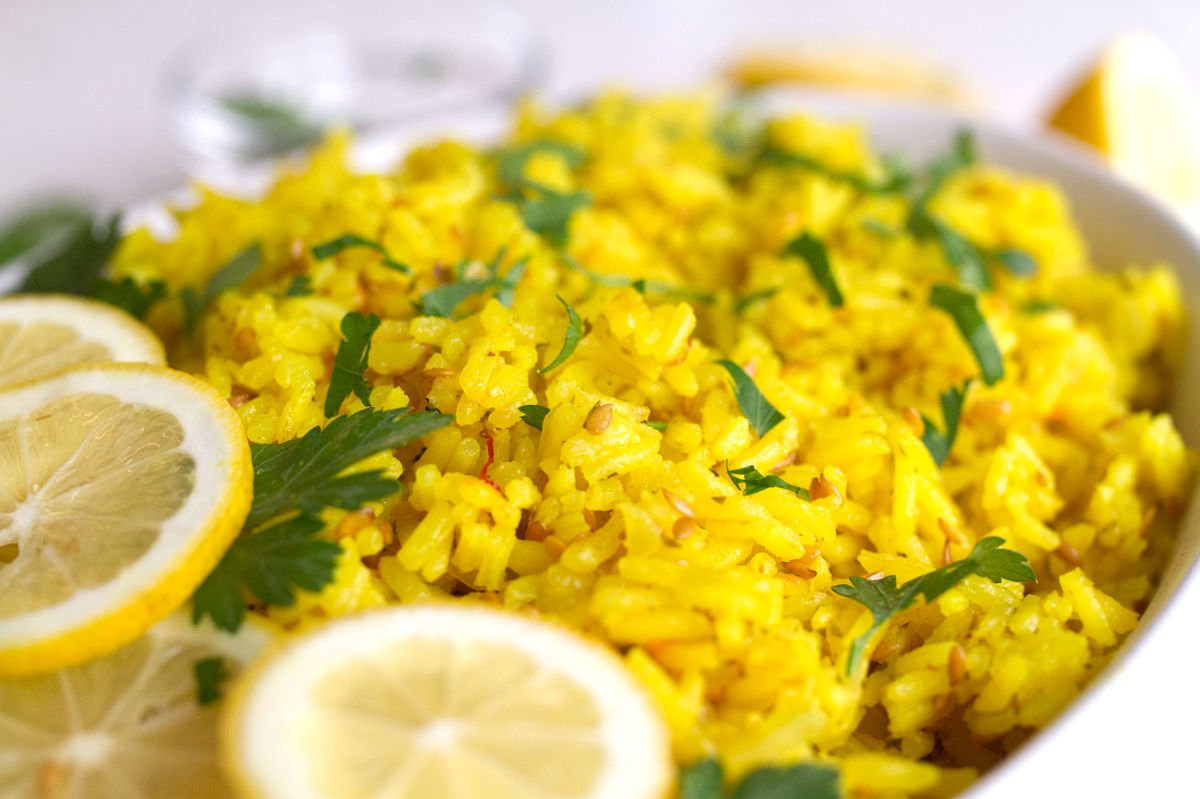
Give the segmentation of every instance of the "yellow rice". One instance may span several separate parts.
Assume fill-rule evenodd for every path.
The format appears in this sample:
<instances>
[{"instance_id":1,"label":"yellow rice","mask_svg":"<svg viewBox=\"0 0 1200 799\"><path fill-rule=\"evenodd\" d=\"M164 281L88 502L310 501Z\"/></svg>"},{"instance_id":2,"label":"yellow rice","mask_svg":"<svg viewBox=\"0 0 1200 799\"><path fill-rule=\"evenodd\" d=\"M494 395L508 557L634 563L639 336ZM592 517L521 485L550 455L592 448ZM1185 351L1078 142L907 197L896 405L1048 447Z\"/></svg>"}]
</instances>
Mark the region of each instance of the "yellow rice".
<instances>
[{"instance_id":1,"label":"yellow rice","mask_svg":"<svg viewBox=\"0 0 1200 799\"><path fill-rule=\"evenodd\" d=\"M661 706L680 764L716 754L734 777L758 765L819 758L839 765L849 796L952 796L1044 725L1078 695L1133 626L1155 588L1191 478L1193 459L1162 406L1176 362L1183 313L1177 284L1167 267L1096 273L1062 196L1043 181L979 165L956 176L935 200L934 211L980 246L1024 248L1041 266L1029 280L1002 275L981 304L1005 358L1006 380L972 389L951 459L939 470L923 447L914 409L940 421L938 394L979 371L949 317L925 303L931 284L956 280L934 243L866 230L867 218L902 229L907 204L896 196L867 195L808 170L764 168L738 181L711 135L715 110L704 98L636 99L613 93L566 113L523 108L512 139L569 141L588 155L578 171L550 151L529 160L527 176L559 190L585 189L595 202L574 215L565 252L591 270L714 292L712 306L600 285L565 267L552 246L528 230L496 181L493 157L457 142L439 142L416 150L390 174L356 174L346 166L346 140L335 137L253 202L205 192L197 207L178 212L179 234L167 243L139 231L118 252L118 274L195 287L251 241L262 241L265 265L249 284L220 298L203 318L197 345L181 335L178 309L160 304L149 321L174 345L174 363L204 376L236 405L252 442L286 441L321 423L341 316L354 309L382 317L369 358L373 406L437 408L455 421L416 446L372 460L403 481L402 493L364 514L329 513L329 532L344 548L334 585L270 616L287 627L383 604L460 596L558 619L616 647ZM1040 576L1036 587L974 579L892 621L874 645L866 678L846 677L846 649L870 621L865 608L830 592L851 575L894 574L902 582L962 556L986 534L1027 555ZM456 320L422 317L414 305L463 259L486 263L503 249L505 266L530 259L510 310L493 299L468 299ZM880 170L863 130L796 115L769 124L772 142L840 169L869 174ZM807 228L826 242L847 301L832 309L802 262L778 256L783 244ZM786 420L758 439L734 399L718 357L741 363ZM803 487L821 475L835 489L809 503L781 489L742 497L724 473L750 463ZM359 248L318 263L309 248L349 232L377 240L415 271L411 277L384 267L377 253ZM580 311L589 332L565 365L542 378L535 372L558 353L567 323L556 294ZM518 407L535 402L551 408L541 433L522 422ZM734 298L776 285L780 292L736 315ZM603 402L613 408L608 427L589 433L586 417ZM296 275L311 277L313 297L282 297ZM1063 310L1031 314L1020 307L1032 298L1057 302ZM662 433L640 422L667 421Z\"/></svg>"}]
</instances>

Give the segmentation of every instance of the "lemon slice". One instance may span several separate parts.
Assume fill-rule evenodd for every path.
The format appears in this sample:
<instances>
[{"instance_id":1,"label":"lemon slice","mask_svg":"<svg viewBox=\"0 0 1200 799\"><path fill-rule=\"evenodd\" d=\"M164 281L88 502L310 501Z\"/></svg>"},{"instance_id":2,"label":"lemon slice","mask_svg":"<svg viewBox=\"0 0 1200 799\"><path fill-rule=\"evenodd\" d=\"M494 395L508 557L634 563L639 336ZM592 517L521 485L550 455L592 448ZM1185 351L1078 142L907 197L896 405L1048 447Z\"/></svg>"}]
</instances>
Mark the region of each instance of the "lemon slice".
<instances>
[{"instance_id":1,"label":"lemon slice","mask_svg":"<svg viewBox=\"0 0 1200 799\"><path fill-rule=\"evenodd\" d=\"M0 387L23 382L83 363L120 361L164 365L165 357L162 343L149 329L130 316L101 302L54 295L24 296L0 299Z\"/></svg>"},{"instance_id":2,"label":"lemon slice","mask_svg":"<svg viewBox=\"0 0 1200 799\"><path fill-rule=\"evenodd\" d=\"M252 668L231 696L221 735L222 759L241 796L271 799L473 799L659 799L668 790L672 773L667 731L632 676L612 653L562 629L502 611L454 606L394 608L338 620L295 642Z\"/></svg>"},{"instance_id":3,"label":"lemon slice","mask_svg":"<svg viewBox=\"0 0 1200 799\"><path fill-rule=\"evenodd\" d=\"M232 795L220 777L216 750L217 704L202 706L197 702L196 663L216 658L227 675L235 675L271 638L265 627L248 623L234 636L207 627L195 628L179 613L153 627L146 635L103 659L48 675L0 682L0 796L28 799L153 799L219 799Z\"/></svg>"},{"instance_id":4,"label":"lemon slice","mask_svg":"<svg viewBox=\"0 0 1200 799\"><path fill-rule=\"evenodd\" d=\"M1094 68L1068 95L1051 115L1049 125L1088 144L1103 153L1118 172L1160 197L1194 222L1200 220L1200 107L1183 67L1163 43L1148 34L1128 34L1114 41L1102 54Z\"/></svg>"},{"instance_id":5,"label":"lemon slice","mask_svg":"<svg viewBox=\"0 0 1200 799\"><path fill-rule=\"evenodd\" d=\"M81 367L38 381L0 391L0 676L17 676L80 663L130 642L182 604L213 567L238 532L249 507L252 476L247 442L237 415L213 389L183 373L147 365L109 364Z\"/></svg>"}]
</instances>

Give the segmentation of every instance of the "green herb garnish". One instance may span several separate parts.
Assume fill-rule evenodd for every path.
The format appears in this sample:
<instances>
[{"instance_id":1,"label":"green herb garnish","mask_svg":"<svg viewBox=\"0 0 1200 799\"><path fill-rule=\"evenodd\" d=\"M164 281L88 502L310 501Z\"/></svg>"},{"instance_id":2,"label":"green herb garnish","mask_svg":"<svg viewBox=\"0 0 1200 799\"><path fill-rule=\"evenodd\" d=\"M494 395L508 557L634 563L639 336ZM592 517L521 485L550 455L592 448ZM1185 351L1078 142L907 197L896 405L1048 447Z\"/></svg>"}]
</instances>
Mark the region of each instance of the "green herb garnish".
<instances>
[{"instance_id":1,"label":"green herb garnish","mask_svg":"<svg viewBox=\"0 0 1200 799\"><path fill-rule=\"evenodd\" d=\"M310 296L314 293L310 276L305 275L297 275L292 278L283 296L286 298L292 298Z\"/></svg>"},{"instance_id":2,"label":"green herb garnish","mask_svg":"<svg viewBox=\"0 0 1200 799\"><path fill-rule=\"evenodd\" d=\"M764 474L758 471L756 467L752 465L730 470L727 463L726 467L732 483L745 495L750 496L770 488L780 488L791 492L806 500L810 499L809 491L805 488L790 483L775 474Z\"/></svg>"},{"instance_id":3,"label":"green herb garnish","mask_svg":"<svg viewBox=\"0 0 1200 799\"><path fill-rule=\"evenodd\" d=\"M538 140L507 148L498 152L496 159L498 180L506 185L518 186L526 182L524 172L528 161L538 153L552 153L561 157L571 169L577 169L583 162L586 156L581 149L567 143L546 140Z\"/></svg>"},{"instance_id":4,"label":"green herb garnish","mask_svg":"<svg viewBox=\"0 0 1200 799\"><path fill-rule=\"evenodd\" d=\"M565 246L568 236L570 219L576 211L591 204L591 196L585 192L560 192L542 184L529 181L523 181L522 187L533 191L537 196L530 199L518 193L513 199L518 208L525 226L533 232L543 236L555 247Z\"/></svg>"},{"instance_id":5,"label":"green herb garnish","mask_svg":"<svg viewBox=\"0 0 1200 799\"><path fill-rule=\"evenodd\" d=\"M648 420L642 423L656 431L663 432L668 428L668 422L655 420L655 421Z\"/></svg>"},{"instance_id":6,"label":"green herb garnish","mask_svg":"<svg viewBox=\"0 0 1200 799\"><path fill-rule=\"evenodd\" d=\"M738 365L727 359L717 361L730 375L735 396L741 410L757 433L761 437L783 420L784 416L766 399L746 372Z\"/></svg>"},{"instance_id":7,"label":"green herb garnish","mask_svg":"<svg viewBox=\"0 0 1200 799\"><path fill-rule=\"evenodd\" d=\"M563 344L558 354L551 363L538 370L539 375L545 375L565 362L574 351L583 336L583 326L582 321L577 312L559 296L558 299L567 312L568 322Z\"/></svg>"},{"instance_id":8,"label":"green herb garnish","mask_svg":"<svg viewBox=\"0 0 1200 799\"><path fill-rule=\"evenodd\" d=\"M981 312L976 295L942 284L937 284L932 287L929 300L930 304L951 316L975 357L986 385L993 385L1004 377L1003 359L992 334Z\"/></svg>"},{"instance_id":9,"label":"green herb garnish","mask_svg":"<svg viewBox=\"0 0 1200 799\"><path fill-rule=\"evenodd\" d=\"M323 410L327 418L335 416L339 411L344 400L352 393L366 406L370 406L370 386L365 377L368 364L372 336L382 322L374 313L367 316L353 311L343 317L340 326L343 337L337 351Z\"/></svg>"},{"instance_id":10,"label":"green herb garnish","mask_svg":"<svg viewBox=\"0 0 1200 799\"><path fill-rule=\"evenodd\" d=\"M919 207L911 213L908 222L908 230L917 239L932 238L937 242L946 260L955 269L961 284L977 291L987 291L992 289L992 280L983 252L975 245L952 228L932 215L923 207Z\"/></svg>"},{"instance_id":11,"label":"green herb garnish","mask_svg":"<svg viewBox=\"0 0 1200 799\"><path fill-rule=\"evenodd\" d=\"M223 695L223 685L230 677L225 659L220 657L211 657L196 661L193 670L196 686L196 701L201 706L207 706L219 702Z\"/></svg>"},{"instance_id":12,"label":"green herb garnish","mask_svg":"<svg viewBox=\"0 0 1200 799\"><path fill-rule=\"evenodd\" d=\"M550 409L540 405L532 404L518 407L522 415L522 420L528 425L538 430L542 430L545 418L548 414Z\"/></svg>"},{"instance_id":13,"label":"green herb garnish","mask_svg":"<svg viewBox=\"0 0 1200 799\"><path fill-rule=\"evenodd\" d=\"M781 287L771 287L740 296L733 304L733 312L738 315L743 314L751 306L758 302L767 300L776 295L781 289Z\"/></svg>"},{"instance_id":14,"label":"green herb garnish","mask_svg":"<svg viewBox=\"0 0 1200 799\"><path fill-rule=\"evenodd\" d=\"M62 202L38 206L19 213L0 228L0 267L25 254L34 252L42 247L78 234L81 229L90 228L93 223L92 215L87 208L70 202Z\"/></svg>"},{"instance_id":15,"label":"green herb garnish","mask_svg":"<svg viewBox=\"0 0 1200 799\"><path fill-rule=\"evenodd\" d=\"M914 199L914 205L921 208L925 207L953 175L974 165L978 160L978 150L972 131L961 127L956 133L950 150L933 161L926 170L921 188Z\"/></svg>"},{"instance_id":16,"label":"green herb garnish","mask_svg":"<svg viewBox=\"0 0 1200 799\"><path fill-rule=\"evenodd\" d=\"M953 387L939 396L944 422L944 431L939 429L930 418L922 414L924 429L922 436L922 441L937 465L942 467L947 459L956 438L966 395L973 380L969 379L959 387Z\"/></svg>"},{"instance_id":17,"label":"green herb garnish","mask_svg":"<svg viewBox=\"0 0 1200 799\"><path fill-rule=\"evenodd\" d=\"M62 244L33 263L31 269L17 290L20 293L61 293L91 297L120 239L120 214L113 214L103 226L98 227L88 222L66 227L70 232L66 234Z\"/></svg>"},{"instance_id":18,"label":"green herb garnish","mask_svg":"<svg viewBox=\"0 0 1200 799\"><path fill-rule=\"evenodd\" d=\"M1010 274L1020 277L1028 277L1036 274L1038 267L1036 260L1027 251L1011 248L990 252L989 256L1000 263Z\"/></svg>"},{"instance_id":19,"label":"green herb garnish","mask_svg":"<svg viewBox=\"0 0 1200 799\"><path fill-rule=\"evenodd\" d=\"M1064 309L1062 305L1054 301L1046 300L1034 299L1023 304L1019 309L1024 313L1032 315L1046 313Z\"/></svg>"},{"instance_id":20,"label":"green herb garnish","mask_svg":"<svg viewBox=\"0 0 1200 799\"><path fill-rule=\"evenodd\" d=\"M826 249L822 242L807 232L789 241L781 254L800 258L806 263L813 278L824 292L831 307L843 307L844 299L832 270Z\"/></svg>"},{"instance_id":21,"label":"green herb garnish","mask_svg":"<svg viewBox=\"0 0 1200 799\"><path fill-rule=\"evenodd\" d=\"M873 217L867 217L862 220L860 224L862 228L876 235L886 238L893 238L899 235L901 231Z\"/></svg>"},{"instance_id":22,"label":"green herb garnish","mask_svg":"<svg viewBox=\"0 0 1200 799\"><path fill-rule=\"evenodd\" d=\"M846 673L853 674L873 636L888 620L914 605L918 596L923 596L926 602L932 602L970 575L977 575L998 583L1002 581L1033 582L1038 578L1024 555L1013 550L1001 548L1005 541L1001 538L992 536L980 540L966 558L918 577L897 588L897 579L893 574L875 581L856 576L850 578L850 585L834 585L833 592L860 603L872 612L873 622L869 629L853 641L849 653Z\"/></svg>"},{"instance_id":23,"label":"green herb garnish","mask_svg":"<svg viewBox=\"0 0 1200 799\"><path fill-rule=\"evenodd\" d=\"M193 595L193 620L198 622L207 615L220 630L235 631L241 626L246 612L245 593L268 605L288 607L294 604L296 589L318 591L332 580L340 550L336 543L314 538L325 526L321 519L306 512L239 538L229 548L216 568L203 582Z\"/></svg>"},{"instance_id":24,"label":"green herb garnish","mask_svg":"<svg viewBox=\"0 0 1200 799\"><path fill-rule=\"evenodd\" d=\"M382 255L382 264L390 269L407 274L412 272L408 265L393 258L381 243L353 234L346 234L312 247L311 252L314 258L319 261L333 257L346 249L357 248L364 248L372 250Z\"/></svg>"},{"instance_id":25,"label":"green herb garnish","mask_svg":"<svg viewBox=\"0 0 1200 799\"><path fill-rule=\"evenodd\" d=\"M191 287L184 288L180 296L183 304L185 329L189 334L194 331L196 324L202 314L217 297L247 281L260 267L262 253L260 244L256 242L238 253L212 276L200 295Z\"/></svg>"},{"instance_id":26,"label":"green herb garnish","mask_svg":"<svg viewBox=\"0 0 1200 799\"><path fill-rule=\"evenodd\" d=\"M884 176L880 179L874 179L855 173L836 169L824 164L810 156L783 150L768 144L761 152L759 158L761 163L777 166L802 169L834 181L846 184L862 192L870 194L893 194L903 190L912 182L912 176L906 164L894 157L883 158Z\"/></svg>"},{"instance_id":27,"label":"green herb garnish","mask_svg":"<svg viewBox=\"0 0 1200 799\"><path fill-rule=\"evenodd\" d=\"M422 312L427 316L452 318L456 307L470 297L495 289L497 300L507 307L511 307L517 285L524 273L528 262L523 259L512 265L504 277L499 277L498 270L503 256L503 251L487 266L491 276L486 278L465 280L461 279L462 269L459 270L460 279L453 283L449 283L426 292L421 298Z\"/></svg>"},{"instance_id":28,"label":"green herb garnish","mask_svg":"<svg viewBox=\"0 0 1200 799\"><path fill-rule=\"evenodd\" d=\"M224 111L241 119L243 126L247 124L253 128L252 141L245 146L246 155L257 157L274 155L318 141L324 133L323 127L309 117L301 105L283 98L273 98L255 94L228 94L218 99L219 104Z\"/></svg>"},{"instance_id":29,"label":"green herb garnish","mask_svg":"<svg viewBox=\"0 0 1200 799\"><path fill-rule=\"evenodd\" d=\"M93 297L121 309L139 319L144 319L150 308L167 295L166 285L160 281L152 281L143 285L127 276L116 282L105 279L97 280L93 290Z\"/></svg>"},{"instance_id":30,"label":"green herb garnish","mask_svg":"<svg viewBox=\"0 0 1200 799\"><path fill-rule=\"evenodd\" d=\"M708 757L681 770L679 777L679 799L841 799L840 772L835 768L811 762L801 763L786 767L765 766L747 773L731 795L723 788L723 771L718 761Z\"/></svg>"},{"instance_id":31,"label":"green herb garnish","mask_svg":"<svg viewBox=\"0 0 1200 799\"><path fill-rule=\"evenodd\" d=\"M632 288L644 295L653 294L706 304L715 302L715 295L709 292L671 285L663 282L619 275L610 275L594 271L584 266L568 254L559 252L560 259L570 270L586 277L589 281L608 288Z\"/></svg>"}]
</instances>

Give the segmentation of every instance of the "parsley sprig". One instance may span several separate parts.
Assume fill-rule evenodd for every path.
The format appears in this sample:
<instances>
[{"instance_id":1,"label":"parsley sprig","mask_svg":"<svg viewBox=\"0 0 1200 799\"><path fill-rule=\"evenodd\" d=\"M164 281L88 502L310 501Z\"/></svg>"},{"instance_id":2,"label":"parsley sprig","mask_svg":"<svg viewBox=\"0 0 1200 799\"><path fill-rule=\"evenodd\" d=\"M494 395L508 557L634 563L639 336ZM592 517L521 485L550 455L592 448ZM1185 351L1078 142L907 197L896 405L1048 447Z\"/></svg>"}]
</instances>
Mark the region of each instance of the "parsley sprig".
<instances>
[{"instance_id":1,"label":"parsley sprig","mask_svg":"<svg viewBox=\"0 0 1200 799\"><path fill-rule=\"evenodd\" d=\"M972 352L979 367L985 384L989 387L1005 377L1003 358L979 306L978 298L975 294L943 284L936 284L932 287L929 299L929 304L949 314Z\"/></svg>"},{"instance_id":2,"label":"parsley sprig","mask_svg":"<svg viewBox=\"0 0 1200 799\"><path fill-rule=\"evenodd\" d=\"M922 436L922 441L937 465L943 466L948 457L956 438L966 395L973 381L969 379L960 386L953 387L939 396L943 417L944 429L939 430L935 423L928 417L922 414L924 429Z\"/></svg>"},{"instance_id":3,"label":"parsley sprig","mask_svg":"<svg viewBox=\"0 0 1200 799\"><path fill-rule=\"evenodd\" d=\"M1025 556L1013 550L1001 548L1005 540L994 536L981 539L966 558L920 576L898 587L896 578L893 574L874 581L855 576L850 578L850 585L835 585L832 590L841 596L851 599L865 606L873 613L873 624L852 642L847 663L847 674L853 674L873 636L893 617L914 605L918 596L923 596L926 602L933 601L971 575L977 575L998 583L1004 580L1020 582L1033 582L1037 579Z\"/></svg>"},{"instance_id":4,"label":"parsley sprig","mask_svg":"<svg viewBox=\"0 0 1200 799\"><path fill-rule=\"evenodd\" d=\"M167 295L166 285L159 280L141 284L129 277L125 277L118 281L99 279L93 290L93 297L121 309L139 319L144 319L151 307Z\"/></svg>"},{"instance_id":5,"label":"parsley sprig","mask_svg":"<svg viewBox=\"0 0 1200 799\"><path fill-rule=\"evenodd\" d=\"M368 316L352 311L344 316L340 325L343 338L338 347L324 405L324 412L327 418L337 415L345 399L352 393L360 399L364 405L370 406L370 386L365 377L371 346L371 337L381 324L381 320L373 313Z\"/></svg>"},{"instance_id":6,"label":"parsley sprig","mask_svg":"<svg viewBox=\"0 0 1200 799\"><path fill-rule=\"evenodd\" d=\"M362 248L373 250L382 256L381 262L385 267L408 275L412 271L408 265L393 258L385 247L379 242L354 234L345 234L311 248L312 257L318 261L331 258L347 249Z\"/></svg>"},{"instance_id":7,"label":"parsley sprig","mask_svg":"<svg viewBox=\"0 0 1200 799\"><path fill-rule=\"evenodd\" d=\"M318 591L332 580L340 548L335 543L317 538L324 525L317 515L327 507L354 510L371 501L382 499L396 492L399 484L378 471L342 475L346 469L377 453L401 447L448 424L451 417L433 412L410 413L405 409L382 411L368 409L332 420L325 428L315 428L300 438L282 444L252 445L255 494L242 536L237 539L193 596L193 617L197 622L208 616L218 628L233 631L240 627L246 611L247 594L266 604L287 606L294 602L296 589Z\"/></svg>"},{"instance_id":8,"label":"parsley sprig","mask_svg":"<svg viewBox=\"0 0 1200 799\"><path fill-rule=\"evenodd\" d=\"M427 316L453 318L456 307L469 298L495 289L497 300L507 307L511 307L517 286L528 264L528 260L524 258L513 264L504 276L499 275L499 268L504 256L502 249L486 267L489 277L465 279L466 262L461 262L456 269L457 281L440 286L425 293L421 298L422 312Z\"/></svg>"},{"instance_id":9,"label":"parsley sprig","mask_svg":"<svg viewBox=\"0 0 1200 799\"><path fill-rule=\"evenodd\" d=\"M544 367L538 370L539 375L545 375L565 362L575 350L583 336L583 323L577 312L561 297L557 297L558 301L562 304L566 311L568 319L568 325L566 330L563 344L559 352L553 360Z\"/></svg>"},{"instance_id":10,"label":"parsley sprig","mask_svg":"<svg viewBox=\"0 0 1200 799\"><path fill-rule=\"evenodd\" d=\"M906 163L897 157L889 156L883 159L883 176L879 178L871 178L858 173L832 168L809 155L787 151L769 144L759 154L759 162L770 165L802 169L834 181L846 184L864 193L871 194L894 194L905 189L912 182L912 175Z\"/></svg>"},{"instance_id":11,"label":"parsley sprig","mask_svg":"<svg viewBox=\"0 0 1200 799\"><path fill-rule=\"evenodd\" d=\"M582 165L585 159L585 153L576 146L561 142L549 140L534 140L500 150L496 155L497 177L500 182L510 186L518 186L526 182L525 171L526 165L531 158L540 153L552 153L562 158L570 169L576 169Z\"/></svg>"},{"instance_id":12,"label":"parsley sprig","mask_svg":"<svg viewBox=\"0 0 1200 799\"><path fill-rule=\"evenodd\" d=\"M730 360L724 359L717 361L730 375L735 396L740 408L758 435L763 436L785 418L764 396L744 369Z\"/></svg>"},{"instance_id":13,"label":"parsley sprig","mask_svg":"<svg viewBox=\"0 0 1200 799\"><path fill-rule=\"evenodd\" d=\"M120 239L121 216L115 213L101 226L90 219L63 226L63 233L55 237L59 243L55 246L49 246L42 256L35 261L18 289L19 293L62 293L83 296L92 296ZM24 246L19 240L16 247Z\"/></svg>"},{"instance_id":14,"label":"parsley sprig","mask_svg":"<svg viewBox=\"0 0 1200 799\"><path fill-rule=\"evenodd\" d=\"M732 482L744 495L749 496L756 494L770 488L781 488L796 494L806 500L810 499L809 491L805 488L792 484L775 474L762 474L755 466L751 465L735 469L729 469L727 464L727 470Z\"/></svg>"},{"instance_id":15,"label":"parsley sprig","mask_svg":"<svg viewBox=\"0 0 1200 799\"><path fill-rule=\"evenodd\" d=\"M200 317L218 296L243 284L257 271L261 263L262 251L260 244L255 242L236 254L224 265L214 273L205 286L199 293L192 287L185 287L179 295L183 305L185 329L189 334L193 332Z\"/></svg>"},{"instance_id":16,"label":"parsley sprig","mask_svg":"<svg viewBox=\"0 0 1200 799\"><path fill-rule=\"evenodd\" d=\"M798 257L806 263L813 278L825 294L831 307L840 307L844 306L844 299L831 266L827 251L823 243L806 231L786 244L782 251L782 255Z\"/></svg>"},{"instance_id":17,"label":"parsley sprig","mask_svg":"<svg viewBox=\"0 0 1200 799\"><path fill-rule=\"evenodd\" d=\"M800 763L786 767L764 766L748 773L731 793L725 792L723 770L718 760L706 758L681 769L679 776L679 799L838 799L842 796L839 771L832 767L814 763Z\"/></svg>"},{"instance_id":18,"label":"parsley sprig","mask_svg":"<svg viewBox=\"0 0 1200 799\"><path fill-rule=\"evenodd\" d=\"M225 659L219 656L200 659L194 663L193 670L196 686L196 698L198 706L206 706L219 702L223 695L223 687L230 677Z\"/></svg>"},{"instance_id":19,"label":"parsley sprig","mask_svg":"<svg viewBox=\"0 0 1200 799\"><path fill-rule=\"evenodd\" d=\"M519 409L522 415L522 421L531 427L540 431L543 427L544 421L550 410L548 407L534 404L520 406Z\"/></svg>"}]
</instances>

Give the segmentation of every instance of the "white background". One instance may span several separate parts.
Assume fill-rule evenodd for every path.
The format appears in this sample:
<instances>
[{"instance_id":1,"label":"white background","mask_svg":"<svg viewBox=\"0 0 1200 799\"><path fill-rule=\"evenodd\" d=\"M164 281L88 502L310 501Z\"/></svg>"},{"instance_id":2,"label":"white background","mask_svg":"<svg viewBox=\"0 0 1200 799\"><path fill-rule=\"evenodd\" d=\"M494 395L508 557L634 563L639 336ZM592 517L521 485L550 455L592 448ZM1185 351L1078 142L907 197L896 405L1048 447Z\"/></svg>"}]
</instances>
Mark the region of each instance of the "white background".
<instances>
[{"instance_id":1,"label":"white background","mask_svg":"<svg viewBox=\"0 0 1200 799\"><path fill-rule=\"evenodd\" d=\"M1103 43L1119 32L1140 28L1155 32L1175 50L1196 83L1200 85L1200 3L1178 0L1008 0L988 3L963 0L861 0L771 2L615 0L581 3L547 0L512 0L534 18L551 40L556 62L548 84L553 92L574 94L601 83L684 88L706 79L733 55L759 44L862 42L908 46L958 71L982 93L985 112L1015 126L1034 126L1065 83ZM323 5L317 0L209 0L188 3L154 0L0 0L0 211L51 193L81 193L114 205L142 200L179 185L184 178L165 123L159 83L165 63L187 40L206 29L231 26L252 13L273 9L285 17L297 8ZM1141 650L1146 656L1116 675L1123 686L1091 729L1072 733L1079 747L1057 740L1039 769L1022 764L986 797L1063 797L1077 792L1093 799L1140 796L1200 797L1191 766L1200 756L1200 738L1193 720L1200 712L1200 693L1194 673L1199 666L1200 586L1194 584ZM422 13L423 4L396 1L395 18Z\"/></svg>"}]
</instances>

